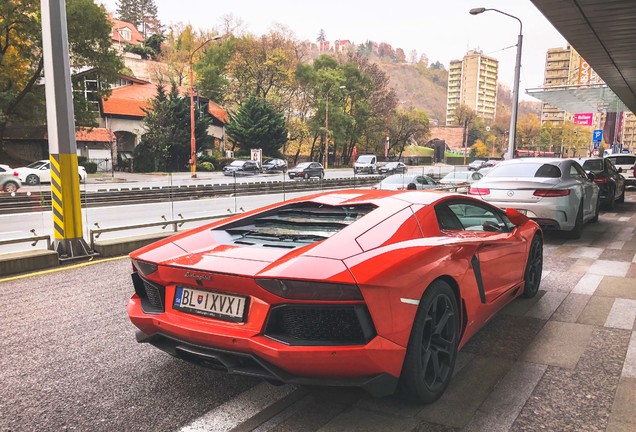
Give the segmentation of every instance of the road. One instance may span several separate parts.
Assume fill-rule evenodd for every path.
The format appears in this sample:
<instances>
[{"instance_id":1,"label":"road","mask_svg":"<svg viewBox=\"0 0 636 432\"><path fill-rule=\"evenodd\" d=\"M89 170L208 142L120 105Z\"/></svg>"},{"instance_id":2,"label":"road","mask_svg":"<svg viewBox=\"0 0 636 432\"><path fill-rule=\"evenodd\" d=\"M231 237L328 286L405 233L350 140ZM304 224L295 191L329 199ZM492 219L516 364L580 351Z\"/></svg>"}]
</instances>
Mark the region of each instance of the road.
<instances>
[{"instance_id":1,"label":"road","mask_svg":"<svg viewBox=\"0 0 636 432\"><path fill-rule=\"evenodd\" d=\"M547 235L541 289L535 299L518 299L499 314L467 344L457 358L456 374L442 399L429 406L408 403L395 397L376 399L357 389L272 386L256 379L230 375L193 366L173 358L151 346L137 344L125 308L132 291L129 259L114 259L80 264L19 278L0 279L0 353L0 431L168 431L173 432L268 431L414 431L636 430L636 295L636 196L632 194L612 213L602 213L598 224L587 225L580 240L570 241Z\"/></svg>"}]
</instances>

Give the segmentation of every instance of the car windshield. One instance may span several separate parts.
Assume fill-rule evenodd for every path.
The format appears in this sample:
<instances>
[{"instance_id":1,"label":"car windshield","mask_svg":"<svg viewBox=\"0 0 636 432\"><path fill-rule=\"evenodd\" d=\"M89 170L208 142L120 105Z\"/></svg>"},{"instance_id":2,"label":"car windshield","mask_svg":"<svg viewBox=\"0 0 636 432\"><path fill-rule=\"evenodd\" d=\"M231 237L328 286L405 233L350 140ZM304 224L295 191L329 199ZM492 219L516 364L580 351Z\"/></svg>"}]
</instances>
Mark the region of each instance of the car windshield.
<instances>
[{"instance_id":1,"label":"car windshield","mask_svg":"<svg viewBox=\"0 0 636 432\"><path fill-rule=\"evenodd\" d=\"M40 168L41 166L45 165L46 162L44 161L37 161L32 163L28 165L27 164L27 168L36 169Z\"/></svg>"},{"instance_id":2,"label":"car windshield","mask_svg":"<svg viewBox=\"0 0 636 432\"><path fill-rule=\"evenodd\" d=\"M360 156L357 160L358 163L370 163L372 162L374 157L372 156Z\"/></svg>"},{"instance_id":3,"label":"car windshield","mask_svg":"<svg viewBox=\"0 0 636 432\"><path fill-rule=\"evenodd\" d=\"M239 167L243 166L243 165L245 162L246 161L234 160L230 165L230 166Z\"/></svg>"},{"instance_id":4,"label":"car windshield","mask_svg":"<svg viewBox=\"0 0 636 432\"><path fill-rule=\"evenodd\" d=\"M498 177L524 177L547 178L561 178L561 171L558 166L539 162L527 162L529 163L507 164L500 164L487 174L489 178Z\"/></svg>"},{"instance_id":5,"label":"car windshield","mask_svg":"<svg viewBox=\"0 0 636 432\"><path fill-rule=\"evenodd\" d=\"M603 171L603 161L600 159L590 159L592 160L587 160L583 163L582 167L586 170L591 171Z\"/></svg>"},{"instance_id":6,"label":"car windshield","mask_svg":"<svg viewBox=\"0 0 636 432\"><path fill-rule=\"evenodd\" d=\"M393 175L388 177L381 182L383 184L404 184L408 183L413 182L414 178L414 176Z\"/></svg>"},{"instance_id":7,"label":"car windshield","mask_svg":"<svg viewBox=\"0 0 636 432\"><path fill-rule=\"evenodd\" d=\"M295 167L298 168L302 168L300 169L307 168L310 166L310 162L307 162L299 164Z\"/></svg>"}]
</instances>

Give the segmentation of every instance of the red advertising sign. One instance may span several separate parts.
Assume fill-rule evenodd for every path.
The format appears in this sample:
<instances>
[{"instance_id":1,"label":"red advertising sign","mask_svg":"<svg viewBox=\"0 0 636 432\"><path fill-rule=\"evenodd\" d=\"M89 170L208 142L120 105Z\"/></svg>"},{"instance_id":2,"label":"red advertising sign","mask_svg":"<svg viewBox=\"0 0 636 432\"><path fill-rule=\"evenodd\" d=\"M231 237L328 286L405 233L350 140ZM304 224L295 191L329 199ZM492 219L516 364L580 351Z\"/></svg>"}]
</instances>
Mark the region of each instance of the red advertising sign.
<instances>
[{"instance_id":1,"label":"red advertising sign","mask_svg":"<svg viewBox=\"0 0 636 432\"><path fill-rule=\"evenodd\" d=\"M576 113L578 114L574 114L574 124L579 125L584 125L589 126L593 124L593 113Z\"/></svg>"}]
</instances>

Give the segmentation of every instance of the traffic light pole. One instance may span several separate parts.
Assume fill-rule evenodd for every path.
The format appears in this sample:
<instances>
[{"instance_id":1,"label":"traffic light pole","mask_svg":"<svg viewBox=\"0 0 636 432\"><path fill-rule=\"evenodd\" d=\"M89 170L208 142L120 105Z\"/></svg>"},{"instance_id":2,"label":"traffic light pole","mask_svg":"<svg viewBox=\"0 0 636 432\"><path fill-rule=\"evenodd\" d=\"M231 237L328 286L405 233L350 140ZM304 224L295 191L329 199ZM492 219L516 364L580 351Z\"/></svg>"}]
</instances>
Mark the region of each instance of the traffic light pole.
<instances>
[{"instance_id":1,"label":"traffic light pole","mask_svg":"<svg viewBox=\"0 0 636 432\"><path fill-rule=\"evenodd\" d=\"M51 168L51 192L55 250L60 254L60 261L94 255L83 238L78 166L76 148L74 115L72 97L65 0L41 0L42 22L42 38L44 66L48 139Z\"/></svg>"}]
</instances>

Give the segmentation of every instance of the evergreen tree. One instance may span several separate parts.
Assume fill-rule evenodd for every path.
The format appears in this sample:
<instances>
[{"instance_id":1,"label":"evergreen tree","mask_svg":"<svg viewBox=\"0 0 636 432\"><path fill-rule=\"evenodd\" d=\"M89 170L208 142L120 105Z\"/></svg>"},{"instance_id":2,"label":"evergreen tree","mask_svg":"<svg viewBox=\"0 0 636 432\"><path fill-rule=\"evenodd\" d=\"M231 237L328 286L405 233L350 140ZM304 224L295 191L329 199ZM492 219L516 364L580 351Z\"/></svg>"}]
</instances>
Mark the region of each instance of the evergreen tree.
<instances>
[{"instance_id":1,"label":"evergreen tree","mask_svg":"<svg viewBox=\"0 0 636 432\"><path fill-rule=\"evenodd\" d=\"M147 110L144 122L147 131L144 135L141 142L135 150L134 170L140 172L159 171L181 171L186 169L191 155L190 132L190 102L188 97L180 96L176 85L172 85L169 94L165 90L162 84L158 84L156 97L151 102L151 107ZM212 138L206 133L211 121L209 117L198 109L195 113L195 139L198 152L211 144Z\"/></svg>"},{"instance_id":2,"label":"evergreen tree","mask_svg":"<svg viewBox=\"0 0 636 432\"><path fill-rule=\"evenodd\" d=\"M319 34L317 38L317 42L322 42L326 41L326 34L324 30L325 29L320 29L320 30Z\"/></svg>"},{"instance_id":3,"label":"evergreen tree","mask_svg":"<svg viewBox=\"0 0 636 432\"><path fill-rule=\"evenodd\" d=\"M143 35L144 39L153 34L161 32L161 25L157 16L158 10L154 0L118 0L117 13L120 20L133 24Z\"/></svg>"},{"instance_id":4,"label":"evergreen tree","mask_svg":"<svg viewBox=\"0 0 636 432\"><path fill-rule=\"evenodd\" d=\"M230 114L230 121L225 130L233 143L233 151L238 145L238 153L246 156L251 148L261 148L265 156L280 156L280 150L287 140L287 131L283 114L277 111L263 99L251 97L239 107L238 111Z\"/></svg>"}]
</instances>

